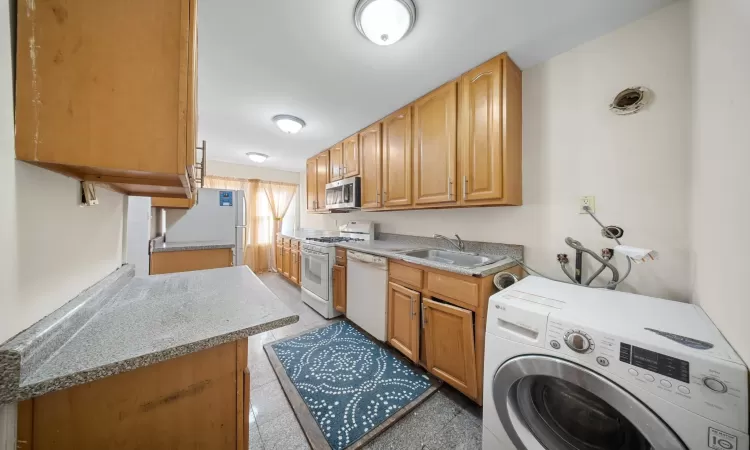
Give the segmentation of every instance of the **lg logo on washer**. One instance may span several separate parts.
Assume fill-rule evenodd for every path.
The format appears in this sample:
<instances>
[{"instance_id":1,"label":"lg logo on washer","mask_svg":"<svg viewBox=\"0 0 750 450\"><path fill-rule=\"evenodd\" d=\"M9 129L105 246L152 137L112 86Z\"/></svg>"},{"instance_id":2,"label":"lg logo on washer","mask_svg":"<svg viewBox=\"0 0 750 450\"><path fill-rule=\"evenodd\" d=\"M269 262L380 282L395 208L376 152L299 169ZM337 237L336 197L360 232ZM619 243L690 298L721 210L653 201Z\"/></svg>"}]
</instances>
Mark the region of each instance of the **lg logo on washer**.
<instances>
[{"instance_id":1,"label":"lg logo on washer","mask_svg":"<svg viewBox=\"0 0 750 450\"><path fill-rule=\"evenodd\" d=\"M719 450L737 450L737 437L731 434L709 427L708 440L708 444L709 448Z\"/></svg>"}]
</instances>

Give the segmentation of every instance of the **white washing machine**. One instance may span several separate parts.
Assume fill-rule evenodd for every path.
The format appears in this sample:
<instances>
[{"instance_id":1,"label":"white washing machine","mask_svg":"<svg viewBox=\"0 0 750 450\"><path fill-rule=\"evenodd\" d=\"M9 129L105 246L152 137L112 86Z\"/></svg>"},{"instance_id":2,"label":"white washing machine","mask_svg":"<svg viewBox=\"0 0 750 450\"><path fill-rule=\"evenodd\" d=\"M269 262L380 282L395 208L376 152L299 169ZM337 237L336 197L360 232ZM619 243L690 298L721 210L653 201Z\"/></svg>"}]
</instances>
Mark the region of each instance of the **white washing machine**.
<instances>
[{"instance_id":1,"label":"white washing machine","mask_svg":"<svg viewBox=\"0 0 750 450\"><path fill-rule=\"evenodd\" d=\"M698 306L625 293L585 288L534 277L530 277L491 297L488 309L484 377L483 450L632 449L678 450L682 449L747 450L750 445L748 434L748 369L703 311Z\"/></svg>"}]
</instances>

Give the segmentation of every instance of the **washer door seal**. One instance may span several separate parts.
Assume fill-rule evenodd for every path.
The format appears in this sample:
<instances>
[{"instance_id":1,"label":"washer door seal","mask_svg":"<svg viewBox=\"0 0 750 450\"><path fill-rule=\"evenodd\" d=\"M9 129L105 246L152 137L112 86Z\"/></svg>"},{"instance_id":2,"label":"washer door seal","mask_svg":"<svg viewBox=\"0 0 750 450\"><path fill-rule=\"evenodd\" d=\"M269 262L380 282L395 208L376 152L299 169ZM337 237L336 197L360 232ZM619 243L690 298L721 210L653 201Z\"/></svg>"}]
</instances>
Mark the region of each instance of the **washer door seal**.
<instances>
[{"instance_id":1,"label":"washer door seal","mask_svg":"<svg viewBox=\"0 0 750 450\"><path fill-rule=\"evenodd\" d=\"M535 378L558 380L571 385L574 390L582 390L598 399L598 408L609 407L628 422L650 445L655 450L687 450L687 448L669 427L653 412L636 398L616 384L596 373L580 365L552 357L539 355L527 355L514 358L503 364L497 371L493 380L493 395L498 415L505 431L519 450L533 450L551 448L562 448L569 450L596 448L589 446L578 446L557 430L549 426L549 417L545 420L542 416L530 417L534 401L530 396L535 395L533 388Z\"/></svg>"}]
</instances>

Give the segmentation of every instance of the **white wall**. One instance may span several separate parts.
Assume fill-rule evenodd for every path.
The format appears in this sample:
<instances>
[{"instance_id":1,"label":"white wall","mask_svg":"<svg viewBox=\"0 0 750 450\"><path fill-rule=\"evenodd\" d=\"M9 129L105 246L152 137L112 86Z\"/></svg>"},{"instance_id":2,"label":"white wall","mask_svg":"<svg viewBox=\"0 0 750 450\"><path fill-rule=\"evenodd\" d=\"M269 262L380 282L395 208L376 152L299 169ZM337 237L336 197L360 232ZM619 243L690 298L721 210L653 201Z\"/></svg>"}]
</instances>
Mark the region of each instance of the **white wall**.
<instances>
[{"instance_id":1,"label":"white wall","mask_svg":"<svg viewBox=\"0 0 750 450\"><path fill-rule=\"evenodd\" d=\"M750 164L750 135L748 129L750 114L746 103L750 95L750 61L747 57L747 47L750 40L750 3L746 0L692 0L691 5L692 18L693 122L693 153L692 228L694 301L700 304L733 345L745 362L750 364L750 298L747 284L750 249L747 233L750 228L750 186L747 181Z\"/></svg>"},{"instance_id":2,"label":"white wall","mask_svg":"<svg viewBox=\"0 0 750 450\"><path fill-rule=\"evenodd\" d=\"M262 180L297 184L300 182L299 173L264 167L236 164L218 161L214 161L208 160L208 175L252 179L258 179ZM300 197L299 192L293 200L285 217L282 224L282 231L289 233L299 226L300 203L299 202ZM177 213L168 210L168 221L172 221Z\"/></svg>"},{"instance_id":3,"label":"white wall","mask_svg":"<svg viewBox=\"0 0 750 450\"><path fill-rule=\"evenodd\" d=\"M267 181L272 181L290 183L299 183L299 173L263 167L237 164L209 160L207 166L209 175L250 179L259 179Z\"/></svg>"},{"instance_id":4,"label":"white wall","mask_svg":"<svg viewBox=\"0 0 750 450\"><path fill-rule=\"evenodd\" d=\"M524 206L518 207L317 215L302 212L301 227L334 229L336 224L350 219L371 220L380 224L380 231L415 235L450 234L457 233L467 240L500 242L525 245L527 264L556 277L564 277L556 261L556 253L566 252L572 259L575 253L563 243L566 236L575 238L596 251L614 243L601 237L597 226L587 215L578 215L578 198L583 195L595 195L597 214L606 224L617 224L625 229L624 243L660 250L661 261L635 267L623 290L684 301L689 300L688 200L690 155L690 117L689 4L680 2L523 72L524 144ZM622 89L634 85L645 85L656 93L655 101L648 109L632 116L617 116L608 111L608 105L614 95Z\"/></svg>"},{"instance_id":5,"label":"white wall","mask_svg":"<svg viewBox=\"0 0 750 450\"><path fill-rule=\"evenodd\" d=\"M124 195L97 188L100 205L84 208L79 206L79 183L74 180L15 160L10 31L8 5L0 10L0 284L2 291L0 298L0 344L51 312L120 266L122 259L123 212Z\"/></svg>"}]
</instances>

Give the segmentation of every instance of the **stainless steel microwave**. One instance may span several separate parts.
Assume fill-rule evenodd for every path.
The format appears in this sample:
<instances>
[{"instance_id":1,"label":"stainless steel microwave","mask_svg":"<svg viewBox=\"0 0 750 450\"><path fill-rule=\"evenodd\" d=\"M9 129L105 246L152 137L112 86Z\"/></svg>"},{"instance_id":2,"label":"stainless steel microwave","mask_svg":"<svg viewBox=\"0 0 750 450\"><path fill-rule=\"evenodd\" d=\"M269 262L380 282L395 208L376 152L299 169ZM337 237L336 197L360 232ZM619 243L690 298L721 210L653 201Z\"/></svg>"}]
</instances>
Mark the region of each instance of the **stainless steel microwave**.
<instances>
[{"instance_id":1,"label":"stainless steel microwave","mask_svg":"<svg viewBox=\"0 0 750 450\"><path fill-rule=\"evenodd\" d=\"M325 205L327 210L338 211L346 211L357 210L361 208L361 177L351 177L326 184L326 190Z\"/></svg>"}]
</instances>

